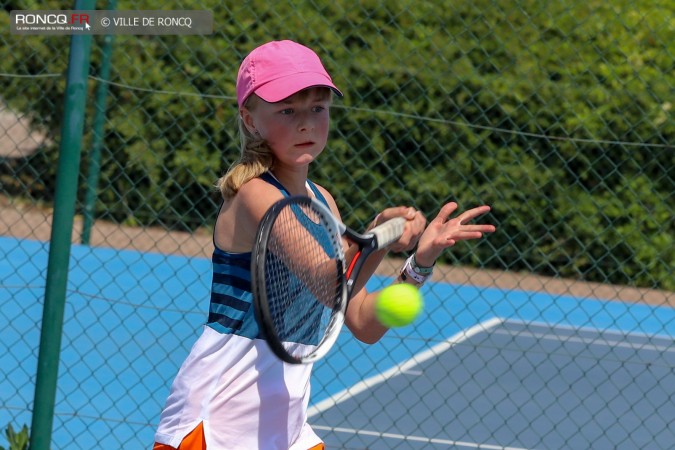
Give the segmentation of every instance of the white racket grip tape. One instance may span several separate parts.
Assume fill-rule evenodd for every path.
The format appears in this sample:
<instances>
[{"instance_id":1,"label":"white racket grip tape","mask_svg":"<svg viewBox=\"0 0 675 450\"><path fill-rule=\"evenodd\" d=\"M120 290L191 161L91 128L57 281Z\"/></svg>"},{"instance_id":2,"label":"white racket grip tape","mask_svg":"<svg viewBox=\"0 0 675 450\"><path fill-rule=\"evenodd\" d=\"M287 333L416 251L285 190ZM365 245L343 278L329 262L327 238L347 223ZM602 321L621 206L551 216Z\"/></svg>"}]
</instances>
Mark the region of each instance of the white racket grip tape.
<instances>
[{"instance_id":1,"label":"white racket grip tape","mask_svg":"<svg viewBox=\"0 0 675 450\"><path fill-rule=\"evenodd\" d=\"M376 249L381 249L391 244L399 239L403 233L406 221L406 219L402 217L396 217L370 230L370 233L376 237Z\"/></svg>"}]
</instances>

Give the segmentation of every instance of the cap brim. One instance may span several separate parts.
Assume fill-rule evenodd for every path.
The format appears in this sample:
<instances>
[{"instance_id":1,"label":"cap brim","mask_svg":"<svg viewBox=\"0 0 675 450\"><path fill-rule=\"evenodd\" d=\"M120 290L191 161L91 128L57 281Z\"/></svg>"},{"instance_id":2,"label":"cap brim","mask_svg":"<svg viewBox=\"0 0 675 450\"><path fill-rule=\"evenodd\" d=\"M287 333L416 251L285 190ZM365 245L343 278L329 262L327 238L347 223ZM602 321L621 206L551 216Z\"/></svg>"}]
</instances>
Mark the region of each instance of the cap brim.
<instances>
[{"instance_id":1,"label":"cap brim","mask_svg":"<svg viewBox=\"0 0 675 450\"><path fill-rule=\"evenodd\" d=\"M301 73L278 78L258 87L254 93L268 103L275 103L283 100L305 89L313 87L326 87L331 89L337 95L341 97L343 96L342 92L334 85L330 79L321 74L313 72Z\"/></svg>"}]
</instances>

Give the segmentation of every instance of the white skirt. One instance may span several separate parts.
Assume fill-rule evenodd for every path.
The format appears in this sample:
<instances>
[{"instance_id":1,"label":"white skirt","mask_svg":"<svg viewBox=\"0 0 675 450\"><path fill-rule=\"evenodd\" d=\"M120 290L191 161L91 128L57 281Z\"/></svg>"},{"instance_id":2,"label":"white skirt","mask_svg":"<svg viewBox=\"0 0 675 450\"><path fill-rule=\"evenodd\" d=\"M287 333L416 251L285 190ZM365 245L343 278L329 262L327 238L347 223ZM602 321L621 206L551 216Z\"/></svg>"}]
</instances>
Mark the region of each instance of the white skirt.
<instances>
[{"instance_id":1,"label":"white skirt","mask_svg":"<svg viewBox=\"0 0 675 450\"><path fill-rule=\"evenodd\" d=\"M221 334L206 325L202 334L193 347L175 379L160 420L155 437L156 442L178 447L184 438L203 421L207 450L250 450L255 449L306 450L322 442L307 423L307 409L310 393L311 365L292 365L283 363L270 350L264 340L254 340L231 334Z\"/></svg>"}]
</instances>

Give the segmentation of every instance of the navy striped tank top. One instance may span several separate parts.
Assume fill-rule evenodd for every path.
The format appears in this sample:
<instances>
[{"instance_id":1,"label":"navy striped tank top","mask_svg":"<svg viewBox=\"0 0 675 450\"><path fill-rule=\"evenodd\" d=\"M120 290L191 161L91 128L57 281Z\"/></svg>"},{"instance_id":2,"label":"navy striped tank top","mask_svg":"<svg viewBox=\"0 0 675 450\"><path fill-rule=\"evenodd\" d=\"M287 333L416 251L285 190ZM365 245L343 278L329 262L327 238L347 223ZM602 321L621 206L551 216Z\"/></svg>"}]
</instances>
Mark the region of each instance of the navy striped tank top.
<instances>
[{"instance_id":1,"label":"navy striped tank top","mask_svg":"<svg viewBox=\"0 0 675 450\"><path fill-rule=\"evenodd\" d=\"M251 252L241 253L226 252L216 247L214 238L214 252L212 258L213 274L209 312L207 325L220 333L237 335L253 339L260 338L260 329L255 317L252 301L251 274ZM286 189L269 173L264 173L260 178L278 188L285 197L290 195ZM328 206L327 202L314 183L308 180L308 185L318 200Z\"/></svg>"}]
</instances>

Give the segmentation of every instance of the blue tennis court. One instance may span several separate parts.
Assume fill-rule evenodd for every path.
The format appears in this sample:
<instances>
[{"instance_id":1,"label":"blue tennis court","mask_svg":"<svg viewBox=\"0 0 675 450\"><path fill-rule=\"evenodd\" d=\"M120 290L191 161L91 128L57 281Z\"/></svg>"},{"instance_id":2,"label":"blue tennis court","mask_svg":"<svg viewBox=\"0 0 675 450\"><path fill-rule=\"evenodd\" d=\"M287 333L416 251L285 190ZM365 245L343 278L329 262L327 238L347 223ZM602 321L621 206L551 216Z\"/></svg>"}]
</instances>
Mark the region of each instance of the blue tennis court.
<instances>
[{"instance_id":1,"label":"blue tennis court","mask_svg":"<svg viewBox=\"0 0 675 450\"><path fill-rule=\"evenodd\" d=\"M364 380L313 406L312 424L332 448L397 449L450 448L514 449L557 448L646 448L656 443L659 448L669 448L675 440L675 430L671 427L675 416L675 404L669 400L675 396L675 385L672 370L675 365L675 351L671 338L647 336L639 333L582 329L516 320L494 318L459 333L387 371Z\"/></svg>"},{"instance_id":2,"label":"blue tennis court","mask_svg":"<svg viewBox=\"0 0 675 450\"><path fill-rule=\"evenodd\" d=\"M512 448L643 448L645 444L667 448L675 441L675 345L675 311L670 308L512 290L435 283L425 286L426 313L416 325L390 331L378 345L364 346L344 334L327 358L316 364L309 421L331 449ZM210 260L131 251L74 246L72 250L54 429L53 449L68 449L75 442L94 448L148 448L153 439L154 427L174 375L200 331L207 311L210 270ZM0 332L0 365L13 368L0 382L0 425L30 423L49 244L0 236L0 317L12 318ZM371 281L372 288L388 281L378 276Z\"/></svg>"}]
</instances>

